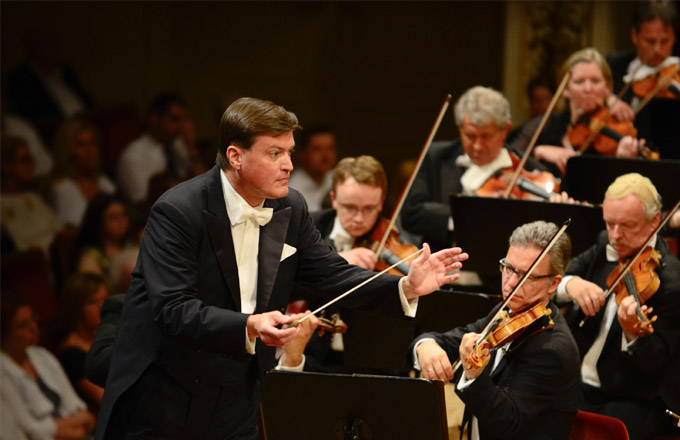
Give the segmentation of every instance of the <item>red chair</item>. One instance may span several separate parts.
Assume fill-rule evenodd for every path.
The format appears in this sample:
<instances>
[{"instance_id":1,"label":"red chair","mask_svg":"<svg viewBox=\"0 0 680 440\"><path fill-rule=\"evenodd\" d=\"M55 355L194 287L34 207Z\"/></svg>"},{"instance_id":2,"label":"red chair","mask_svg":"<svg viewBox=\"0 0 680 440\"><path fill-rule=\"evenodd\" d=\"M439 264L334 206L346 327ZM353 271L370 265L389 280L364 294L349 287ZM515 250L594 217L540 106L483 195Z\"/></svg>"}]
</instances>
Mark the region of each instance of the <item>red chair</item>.
<instances>
[{"instance_id":1,"label":"red chair","mask_svg":"<svg viewBox=\"0 0 680 440\"><path fill-rule=\"evenodd\" d=\"M579 410L573 422L569 438L571 440L628 440L629 436L625 424L619 419L594 413Z\"/></svg>"}]
</instances>

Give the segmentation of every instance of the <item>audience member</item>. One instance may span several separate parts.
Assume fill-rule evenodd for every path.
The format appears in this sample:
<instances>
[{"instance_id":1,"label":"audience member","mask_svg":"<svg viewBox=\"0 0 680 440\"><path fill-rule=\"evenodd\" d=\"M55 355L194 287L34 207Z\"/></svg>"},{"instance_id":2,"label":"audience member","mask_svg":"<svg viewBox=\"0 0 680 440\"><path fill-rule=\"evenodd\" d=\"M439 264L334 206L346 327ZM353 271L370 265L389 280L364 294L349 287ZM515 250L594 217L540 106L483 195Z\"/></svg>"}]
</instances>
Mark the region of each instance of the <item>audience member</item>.
<instances>
[{"instance_id":1,"label":"audience member","mask_svg":"<svg viewBox=\"0 0 680 440\"><path fill-rule=\"evenodd\" d=\"M75 72L68 66L62 63L59 34L50 26L35 26L27 30L24 40L26 60L7 76L7 103L10 109L31 122L42 133L45 144L50 145L52 132L62 120L92 107L92 101L81 85Z\"/></svg>"},{"instance_id":2,"label":"audience member","mask_svg":"<svg viewBox=\"0 0 680 440\"><path fill-rule=\"evenodd\" d=\"M58 217L62 224L78 227L81 222L89 201L99 192L114 193L116 188L112 181L100 171L100 161L101 140L97 128L89 121L82 117L75 117L62 124L55 137L55 167L53 173L53 181L49 189L49 199Z\"/></svg>"},{"instance_id":3,"label":"audience member","mask_svg":"<svg viewBox=\"0 0 680 440\"><path fill-rule=\"evenodd\" d=\"M87 273L76 273L67 279L59 297L60 307L60 315L64 328L67 332L58 349L58 358L72 385L82 400L86 402L91 410L96 412L101 404L104 390L87 379L84 372L86 355L90 348L94 339L95 333L100 322L100 313L104 302L109 295L105 281L101 276Z\"/></svg>"},{"instance_id":4,"label":"audience member","mask_svg":"<svg viewBox=\"0 0 680 440\"><path fill-rule=\"evenodd\" d=\"M85 375L90 382L103 388L105 386L118 327L122 313L125 300L125 293L117 293L107 298L102 305L100 317L100 323L96 330L94 338L85 359Z\"/></svg>"},{"instance_id":5,"label":"audience member","mask_svg":"<svg viewBox=\"0 0 680 440\"><path fill-rule=\"evenodd\" d=\"M0 304L1 316L0 325L1 331L0 376L2 380L0 388L2 412L9 411L14 422L9 425L3 423L0 428L3 438L14 438L6 430L13 429L20 432L22 436L32 439L47 439L81 440L93 431L95 420L93 415L86 410L86 405L77 395L57 359L47 350L37 345L39 334L38 326L32 308L21 299L7 292L3 292Z\"/></svg>"},{"instance_id":6,"label":"audience member","mask_svg":"<svg viewBox=\"0 0 680 440\"><path fill-rule=\"evenodd\" d=\"M56 233L59 229L59 224L53 212L38 194L33 190L34 182L34 161L26 143L20 138L3 137L0 153L1 182L0 189L2 195L1 218L3 254L15 250L22 251L34 248L40 249L47 255L50 246Z\"/></svg>"},{"instance_id":7,"label":"audience member","mask_svg":"<svg viewBox=\"0 0 680 440\"><path fill-rule=\"evenodd\" d=\"M332 175L331 171L335 165L337 159L336 142L335 135L330 127L320 126L306 129L301 133L299 142L296 146L297 157L300 167L291 172L289 186L301 192L307 203L309 211L317 211L323 209L323 202L329 193L332 183Z\"/></svg>"},{"instance_id":8,"label":"audience member","mask_svg":"<svg viewBox=\"0 0 680 440\"><path fill-rule=\"evenodd\" d=\"M154 99L149 107L147 119L147 131L124 149L119 160L118 169L118 183L127 199L135 203L141 202L147 197L149 181L152 176L161 171L167 170L173 173L182 180L197 174L203 170L195 143L195 130L193 122L189 117L186 104L179 96L172 94L161 94Z\"/></svg>"},{"instance_id":9,"label":"audience member","mask_svg":"<svg viewBox=\"0 0 680 440\"><path fill-rule=\"evenodd\" d=\"M124 204L121 199L114 195L102 193L94 197L88 206L81 227L80 235L77 240L77 246L80 252L77 268L79 272L92 273L103 276L111 288L114 284L114 275L111 271L113 259L127 249L136 248L136 244L128 238L128 230L129 222Z\"/></svg>"},{"instance_id":10,"label":"audience member","mask_svg":"<svg viewBox=\"0 0 680 440\"><path fill-rule=\"evenodd\" d=\"M33 158L35 165L35 175L37 179L47 176L52 170L54 161L51 152L47 150L41 137L32 124L25 119L15 114L4 112L2 116L2 132L4 136L21 138L25 141Z\"/></svg>"}]
</instances>

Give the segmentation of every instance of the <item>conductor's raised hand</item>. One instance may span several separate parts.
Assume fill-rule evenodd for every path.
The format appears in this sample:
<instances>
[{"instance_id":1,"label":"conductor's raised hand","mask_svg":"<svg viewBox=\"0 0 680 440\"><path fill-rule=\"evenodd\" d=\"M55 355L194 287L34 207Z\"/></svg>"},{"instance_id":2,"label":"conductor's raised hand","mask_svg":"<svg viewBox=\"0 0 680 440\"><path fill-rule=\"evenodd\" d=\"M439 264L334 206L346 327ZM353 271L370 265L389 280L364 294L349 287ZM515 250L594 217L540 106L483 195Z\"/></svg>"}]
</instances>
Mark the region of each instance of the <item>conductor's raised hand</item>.
<instances>
[{"instance_id":1,"label":"conductor's raised hand","mask_svg":"<svg viewBox=\"0 0 680 440\"><path fill-rule=\"evenodd\" d=\"M297 335L298 329L294 327L288 328L276 328L280 324L288 324L292 322L293 318L278 311L265 312L267 313L249 315L247 322L247 332L250 339L260 338L265 345L274 346L283 346L294 339Z\"/></svg>"},{"instance_id":2,"label":"conductor's raised hand","mask_svg":"<svg viewBox=\"0 0 680 440\"><path fill-rule=\"evenodd\" d=\"M413 261L407 277L403 285L404 292L407 299L413 299L417 297L429 294L438 289L444 284L453 282L459 278L459 274L449 274L451 271L462 268L462 262L468 259L468 254L463 252L461 248L457 247L442 250L433 254L430 253L430 249L428 244L424 242L422 255Z\"/></svg>"}]
</instances>

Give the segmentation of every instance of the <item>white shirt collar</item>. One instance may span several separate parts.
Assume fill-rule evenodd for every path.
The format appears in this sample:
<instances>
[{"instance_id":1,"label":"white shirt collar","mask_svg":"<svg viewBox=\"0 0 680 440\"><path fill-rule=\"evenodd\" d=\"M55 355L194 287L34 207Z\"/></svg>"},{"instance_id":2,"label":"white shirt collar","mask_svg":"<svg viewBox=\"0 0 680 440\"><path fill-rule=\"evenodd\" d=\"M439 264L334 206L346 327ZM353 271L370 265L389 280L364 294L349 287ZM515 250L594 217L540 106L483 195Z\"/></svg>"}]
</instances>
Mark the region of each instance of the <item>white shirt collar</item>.
<instances>
[{"instance_id":1,"label":"white shirt collar","mask_svg":"<svg viewBox=\"0 0 680 440\"><path fill-rule=\"evenodd\" d=\"M232 226L236 225L236 219L240 219L241 204L249 205L245 200L233 187L229 181L224 170L220 170L220 177L225 201L227 212ZM263 200L257 207L261 207L265 204Z\"/></svg>"},{"instance_id":2,"label":"white shirt collar","mask_svg":"<svg viewBox=\"0 0 680 440\"><path fill-rule=\"evenodd\" d=\"M337 251L343 251L348 250L352 248L354 244L354 239L344 228L336 215L334 222L333 228L328 238L331 239L335 245Z\"/></svg>"},{"instance_id":3,"label":"white shirt collar","mask_svg":"<svg viewBox=\"0 0 680 440\"><path fill-rule=\"evenodd\" d=\"M468 168L461 178L461 183L464 195L472 195L478 189L495 173L499 170L512 166L512 160L507 149L502 148L497 156L493 161L481 166L475 164L467 154L459 156L456 160L457 165Z\"/></svg>"},{"instance_id":4,"label":"white shirt collar","mask_svg":"<svg viewBox=\"0 0 680 440\"><path fill-rule=\"evenodd\" d=\"M680 57L669 56L656 67L645 65L640 66L641 62L639 58L635 58L628 66L627 73L623 78L624 82L628 83L632 81L637 81L656 74L666 67L673 65L680 65Z\"/></svg>"},{"instance_id":5,"label":"white shirt collar","mask_svg":"<svg viewBox=\"0 0 680 440\"><path fill-rule=\"evenodd\" d=\"M619 260L619 256L615 249L609 244L607 244L606 247L606 258L608 262L615 262ZM649 244L652 248L655 248L657 240L657 235L654 235L651 240Z\"/></svg>"}]
</instances>

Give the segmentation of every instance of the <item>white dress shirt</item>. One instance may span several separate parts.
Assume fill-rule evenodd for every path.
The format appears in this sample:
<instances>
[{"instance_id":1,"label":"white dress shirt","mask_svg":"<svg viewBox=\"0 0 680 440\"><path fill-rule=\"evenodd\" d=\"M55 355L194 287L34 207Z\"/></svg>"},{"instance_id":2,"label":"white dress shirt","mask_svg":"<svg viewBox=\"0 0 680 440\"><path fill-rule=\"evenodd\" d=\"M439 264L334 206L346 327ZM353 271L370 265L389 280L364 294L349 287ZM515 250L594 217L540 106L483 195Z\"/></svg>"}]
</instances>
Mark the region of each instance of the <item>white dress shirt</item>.
<instances>
[{"instance_id":1,"label":"white dress shirt","mask_svg":"<svg viewBox=\"0 0 680 440\"><path fill-rule=\"evenodd\" d=\"M581 370L582 382L597 388L601 388L601 383L597 369L597 363L601 354L609 332L614 320L617 316L618 307L615 301L615 295L610 295L610 297L605 305L605 309L598 334L596 338L584 357L582 361ZM566 288L567 284L575 276L565 276L560 283L556 292L556 299L561 302L573 301ZM608 244L606 246L606 258L608 262L618 262L619 256L612 246ZM629 342L626 338L625 333L622 332L621 341L621 351L626 352L638 340L636 338ZM656 244L657 236L654 236L648 245L654 248Z\"/></svg>"}]
</instances>

